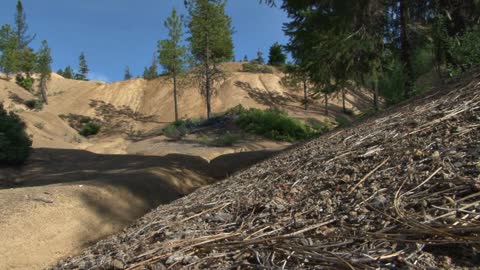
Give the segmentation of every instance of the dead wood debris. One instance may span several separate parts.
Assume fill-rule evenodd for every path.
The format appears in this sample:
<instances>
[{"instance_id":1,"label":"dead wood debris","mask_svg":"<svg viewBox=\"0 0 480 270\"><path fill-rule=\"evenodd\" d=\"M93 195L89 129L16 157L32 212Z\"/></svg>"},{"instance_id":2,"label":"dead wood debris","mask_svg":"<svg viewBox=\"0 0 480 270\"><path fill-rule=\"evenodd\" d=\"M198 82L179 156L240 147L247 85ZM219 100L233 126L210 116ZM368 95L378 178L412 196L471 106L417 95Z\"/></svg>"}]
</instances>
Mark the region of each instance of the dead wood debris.
<instances>
[{"instance_id":1,"label":"dead wood debris","mask_svg":"<svg viewBox=\"0 0 480 270\"><path fill-rule=\"evenodd\" d=\"M53 269L435 269L474 268L480 265L480 216L480 80L478 76L468 83L414 102L352 128L340 130L290 150L214 185L202 188L192 194L169 205L160 206L120 234L111 237L85 250L83 254L61 261Z\"/></svg>"}]
</instances>

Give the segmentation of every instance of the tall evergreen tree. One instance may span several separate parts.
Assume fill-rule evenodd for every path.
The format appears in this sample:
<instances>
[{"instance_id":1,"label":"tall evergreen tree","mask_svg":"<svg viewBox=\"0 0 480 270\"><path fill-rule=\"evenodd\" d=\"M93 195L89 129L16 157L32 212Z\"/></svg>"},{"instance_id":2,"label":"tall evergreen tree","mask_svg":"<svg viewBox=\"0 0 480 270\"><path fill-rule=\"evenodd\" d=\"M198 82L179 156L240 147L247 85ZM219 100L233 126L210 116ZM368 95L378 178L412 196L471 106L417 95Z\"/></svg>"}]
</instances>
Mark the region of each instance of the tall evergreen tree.
<instances>
[{"instance_id":1,"label":"tall evergreen tree","mask_svg":"<svg viewBox=\"0 0 480 270\"><path fill-rule=\"evenodd\" d=\"M257 58L253 61L256 62L258 64L263 65L265 62L265 60L263 56L263 52L260 50L258 50L257 53Z\"/></svg>"},{"instance_id":2,"label":"tall evergreen tree","mask_svg":"<svg viewBox=\"0 0 480 270\"><path fill-rule=\"evenodd\" d=\"M26 15L21 0L18 0L16 7L15 22L15 28L16 36L18 40L18 46L20 50L23 50L34 40L35 36L31 36L27 33L28 31L28 25L26 21Z\"/></svg>"},{"instance_id":3,"label":"tall evergreen tree","mask_svg":"<svg viewBox=\"0 0 480 270\"><path fill-rule=\"evenodd\" d=\"M6 74L8 79L10 74L18 70L18 45L16 36L14 31L12 27L8 24L1 26L0 33L0 50L1 54L0 59L0 70Z\"/></svg>"},{"instance_id":4,"label":"tall evergreen tree","mask_svg":"<svg viewBox=\"0 0 480 270\"><path fill-rule=\"evenodd\" d=\"M270 47L269 54L269 60L268 64L274 66L280 66L285 64L287 57L283 51L282 46L277 42Z\"/></svg>"},{"instance_id":5,"label":"tall evergreen tree","mask_svg":"<svg viewBox=\"0 0 480 270\"><path fill-rule=\"evenodd\" d=\"M39 85L41 94L44 102L48 105L47 92L47 82L50 80L52 71L51 68L52 59L51 54L51 50L48 45L47 41L44 40L39 51L37 55L37 72L39 73L40 79Z\"/></svg>"},{"instance_id":6,"label":"tall evergreen tree","mask_svg":"<svg viewBox=\"0 0 480 270\"><path fill-rule=\"evenodd\" d=\"M143 78L147 80L152 80L158 77L158 72L157 59L155 54L154 52L152 62L150 66L151 67L145 67L143 75Z\"/></svg>"},{"instance_id":7,"label":"tall evergreen tree","mask_svg":"<svg viewBox=\"0 0 480 270\"><path fill-rule=\"evenodd\" d=\"M64 71L62 76L67 79L72 79L74 78L74 74L73 69L69 66L67 66Z\"/></svg>"},{"instance_id":8,"label":"tall evergreen tree","mask_svg":"<svg viewBox=\"0 0 480 270\"><path fill-rule=\"evenodd\" d=\"M248 62L249 60L248 61L248 57L246 54L243 59L243 62Z\"/></svg>"},{"instance_id":9,"label":"tall evergreen tree","mask_svg":"<svg viewBox=\"0 0 480 270\"><path fill-rule=\"evenodd\" d=\"M183 33L181 20L182 18L177 15L177 12L174 8L169 18L165 21L164 26L168 29L169 37L168 39L159 41L158 44L159 62L163 67L167 74L172 78L173 82L174 109L175 111L175 121L179 121L177 94L177 77L183 70L186 60L186 54L187 52L186 47L181 45Z\"/></svg>"},{"instance_id":10,"label":"tall evergreen tree","mask_svg":"<svg viewBox=\"0 0 480 270\"><path fill-rule=\"evenodd\" d=\"M75 79L80 80L88 80L87 78L89 70L84 52L81 52L81 53L79 57L79 67L77 75L76 73L75 75Z\"/></svg>"},{"instance_id":11,"label":"tall evergreen tree","mask_svg":"<svg viewBox=\"0 0 480 270\"><path fill-rule=\"evenodd\" d=\"M127 65L125 71L124 76L124 80L128 80L132 79L133 76L132 75L128 66Z\"/></svg>"},{"instance_id":12,"label":"tall evergreen tree","mask_svg":"<svg viewBox=\"0 0 480 270\"><path fill-rule=\"evenodd\" d=\"M304 109L307 112L309 103L309 80L308 73L303 69L301 65L297 64L287 64L285 68L285 76L282 80L282 82L289 86L297 88L299 86L303 89L304 101L303 99Z\"/></svg>"},{"instance_id":13,"label":"tall evergreen tree","mask_svg":"<svg viewBox=\"0 0 480 270\"><path fill-rule=\"evenodd\" d=\"M190 35L189 39L190 43L191 53L195 61L197 72L198 70L201 93L206 98L207 118L211 118L211 98L215 91L212 86L214 81L224 78L223 72L217 68L219 63L232 60L233 54L234 47L232 37L233 29L231 25L231 18L225 12L226 1L222 0L186 0L185 2L189 12L189 20L188 24Z\"/></svg>"}]
</instances>

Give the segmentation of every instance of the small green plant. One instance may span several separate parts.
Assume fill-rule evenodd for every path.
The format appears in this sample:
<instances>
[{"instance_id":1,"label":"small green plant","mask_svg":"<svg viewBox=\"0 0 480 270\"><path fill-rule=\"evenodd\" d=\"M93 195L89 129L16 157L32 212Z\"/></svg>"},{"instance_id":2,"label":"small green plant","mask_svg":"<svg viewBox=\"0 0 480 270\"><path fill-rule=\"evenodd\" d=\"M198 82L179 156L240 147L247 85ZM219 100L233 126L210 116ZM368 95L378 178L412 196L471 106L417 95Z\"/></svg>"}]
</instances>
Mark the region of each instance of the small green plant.
<instances>
[{"instance_id":1,"label":"small green plant","mask_svg":"<svg viewBox=\"0 0 480 270\"><path fill-rule=\"evenodd\" d=\"M102 127L98 124L92 122L88 122L90 123L85 124L79 132L81 136L87 137L98 134L101 128Z\"/></svg>"},{"instance_id":2,"label":"small green plant","mask_svg":"<svg viewBox=\"0 0 480 270\"><path fill-rule=\"evenodd\" d=\"M23 88L31 92L33 89L34 80L33 78L29 76L25 77L23 75L19 74L17 75L16 76L16 81L17 85L18 85Z\"/></svg>"},{"instance_id":3,"label":"small green plant","mask_svg":"<svg viewBox=\"0 0 480 270\"><path fill-rule=\"evenodd\" d=\"M25 101L25 106L31 110L40 111L43 109L43 101L42 101L38 99L33 99Z\"/></svg>"},{"instance_id":4,"label":"small green plant","mask_svg":"<svg viewBox=\"0 0 480 270\"><path fill-rule=\"evenodd\" d=\"M186 136L187 132L186 121L184 120L178 120L168 125L168 126L163 129L163 133L167 138L175 140L180 140L184 137Z\"/></svg>"},{"instance_id":5,"label":"small green plant","mask_svg":"<svg viewBox=\"0 0 480 270\"><path fill-rule=\"evenodd\" d=\"M8 113L4 109L2 104L0 102L0 164L18 165L24 163L30 155L32 142L25 130L26 128L25 124L17 115L12 112Z\"/></svg>"},{"instance_id":6,"label":"small green plant","mask_svg":"<svg viewBox=\"0 0 480 270\"><path fill-rule=\"evenodd\" d=\"M38 129L43 130L45 126L46 125L42 122L38 122L34 123L34 126Z\"/></svg>"},{"instance_id":7,"label":"small green plant","mask_svg":"<svg viewBox=\"0 0 480 270\"><path fill-rule=\"evenodd\" d=\"M232 146L239 141L240 137L237 135L233 134L228 131L226 133L216 139L214 143L217 146L224 147L228 146Z\"/></svg>"},{"instance_id":8,"label":"small green plant","mask_svg":"<svg viewBox=\"0 0 480 270\"><path fill-rule=\"evenodd\" d=\"M242 72L257 73L273 73L273 69L267 66L256 64L258 63L254 63L250 62L251 63L246 63L242 65Z\"/></svg>"},{"instance_id":9,"label":"small green plant","mask_svg":"<svg viewBox=\"0 0 480 270\"><path fill-rule=\"evenodd\" d=\"M337 116L336 118L335 116L335 121L336 121L339 127L347 127L351 125L351 123L346 117L342 116Z\"/></svg>"}]
</instances>

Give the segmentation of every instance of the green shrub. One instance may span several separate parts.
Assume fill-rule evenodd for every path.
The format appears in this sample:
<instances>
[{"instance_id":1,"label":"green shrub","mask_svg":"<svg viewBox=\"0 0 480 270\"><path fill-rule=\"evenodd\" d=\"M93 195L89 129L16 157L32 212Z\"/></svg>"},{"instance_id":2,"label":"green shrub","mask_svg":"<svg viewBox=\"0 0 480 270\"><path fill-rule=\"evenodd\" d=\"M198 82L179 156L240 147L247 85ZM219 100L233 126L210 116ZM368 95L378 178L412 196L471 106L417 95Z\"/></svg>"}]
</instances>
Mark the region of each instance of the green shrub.
<instances>
[{"instance_id":1,"label":"green shrub","mask_svg":"<svg viewBox=\"0 0 480 270\"><path fill-rule=\"evenodd\" d=\"M187 130L186 123L188 122L184 120L179 120L170 124L166 127L163 130L163 134L168 138L175 140L179 140L186 136Z\"/></svg>"},{"instance_id":2,"label":"green shrub","mask_svg":"<svg viewBox=\"0 0 480 270\"><path fill-rule=\"evenodd\" d=\"M83 126L79 132L82 136L86 137L98 134L101 128L102 127L98 124L91 122L89 122Z\"/></svg>"},{"instance_id":3,"label":"green shrub","mask_svg":"<svg viewBox=\"0 0 480 270\"><path fill-rule=\"evenodd\" d=\"M449 38L448 43L449 51L453 58L454 65L449 65L449 72L452 77L459 75L460 73L480 64L480 26L475 26L464 34L465 35Z\"/></svg>"},{"instance_id":4,"label":"green shrub","mask_svg":"<svg viewBox=\"0 0 480 270\"><path fill-rule=\"evenodd\" d=\"M24 102L25 106L31 110L40 111L43 109L43 104L44 104L42 100L36 99L31 99L33 100L28 100Z\"/></svg>"},{"instance_id":5,"label":"green shrub","mask_svg":"<svg viewBox=\"0 0 480 270\"><path fill-rule=\"evenodd\" d=\"M336 121L339 127L347 127L351 125L350 119L349 121L346 117L340 115L340 116L335 117L335 121Z\"/></svg>"},{"instance_id":6,"label":"green shrub","mask_svg":"<svg viewBox=\"0 0 480 270\"><path fill-rule=\"evenodd\" d=\"M403 66L399 60L395 59L387 66L384 75L379 82L379 92L381 96L386 100L387 105L393 105L398 103L404 100L405 77L403 73Z\"/></svg>"},{"instance_id":7,"label":"green shrub","mask_svg":"<svg viewBox=\"0 0 480 270\"><path fill-rule=\"evenodd\" d=\"M248 132L264 136L271 139L292 142L298 140L302 140L310 138L322 132L311 127L298 120L290 118L286 113L275 109L262 110L256 109L250 109L239 115L236 123L238 126Z\"/></svg>"},{"instance_id":8,"label":"green shrub","mask_svg":"<svg viewBox=\"0 0 480 270\"><path fill-rule=\"evenodd\" d=\"M7 113L4 109L2 104L0 104L0 164L17 165L24 163L31 153L31 148L32 142L26 132L24 122L15 114L13 112Z\"/></svg>"},{"instance_id":9,"label":"green shrub","mask_svg":"<svg viewBox=\"0 0 480 270\"><path fill-rule=\"evenodd\" d=\"M232 146L237 142L239 141L240 137L237 135L233 134L228 131L227 132L218 138L216 139L215 144L217 146L225 147L226 146Z\"/></svg>"},{"instance_id":10,"label":"green shrub","mask_svg":"<svg viewBox=\"0 0 480 270\"><path fill-rule=\"evenodd\" d=\"M16 81L17 85L18 85L23 88L29 91L32 91L33 89L34 80L33 78L29 76L25 77L23 75L19 74L17 75L16 76Z\"/></svg>"},{"instance_id":11,"label":"green shrub","mask_svg":"<svg viewBox=\"0 0 480 270\"><path fill-rule=\"evenodd\" d=\"M257 73L273 73L273 69L267 66L261 65L255 63L251 63L250 61L250 63L246 63L242 65L242 72Z\"/></svg>"}]
</instances>

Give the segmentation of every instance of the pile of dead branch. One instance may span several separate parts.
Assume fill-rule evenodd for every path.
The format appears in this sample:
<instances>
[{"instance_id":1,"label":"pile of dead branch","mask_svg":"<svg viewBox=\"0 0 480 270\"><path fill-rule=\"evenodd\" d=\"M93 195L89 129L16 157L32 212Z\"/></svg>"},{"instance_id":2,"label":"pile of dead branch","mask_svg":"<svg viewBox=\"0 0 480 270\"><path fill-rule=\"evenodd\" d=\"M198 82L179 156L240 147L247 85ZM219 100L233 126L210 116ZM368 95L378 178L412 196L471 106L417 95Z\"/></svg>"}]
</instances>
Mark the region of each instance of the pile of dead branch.
<instances>
[{"instance_id":1,"label":"pile of dead branch","mask_svg":"<svg viewBox=\"0 0 480 270\"><path fill-rule=\"evenodd\" d=\"M212 186L206 187L170 205L161 206L144 217L123 232L93 246L80 255L60 262L54 269L183 269L436 269L473 268L480 264L480 140L480 76L474 76L446 89L348 129L338 130L296 148L292 149Z\"/></svg>"}]
</instances>

